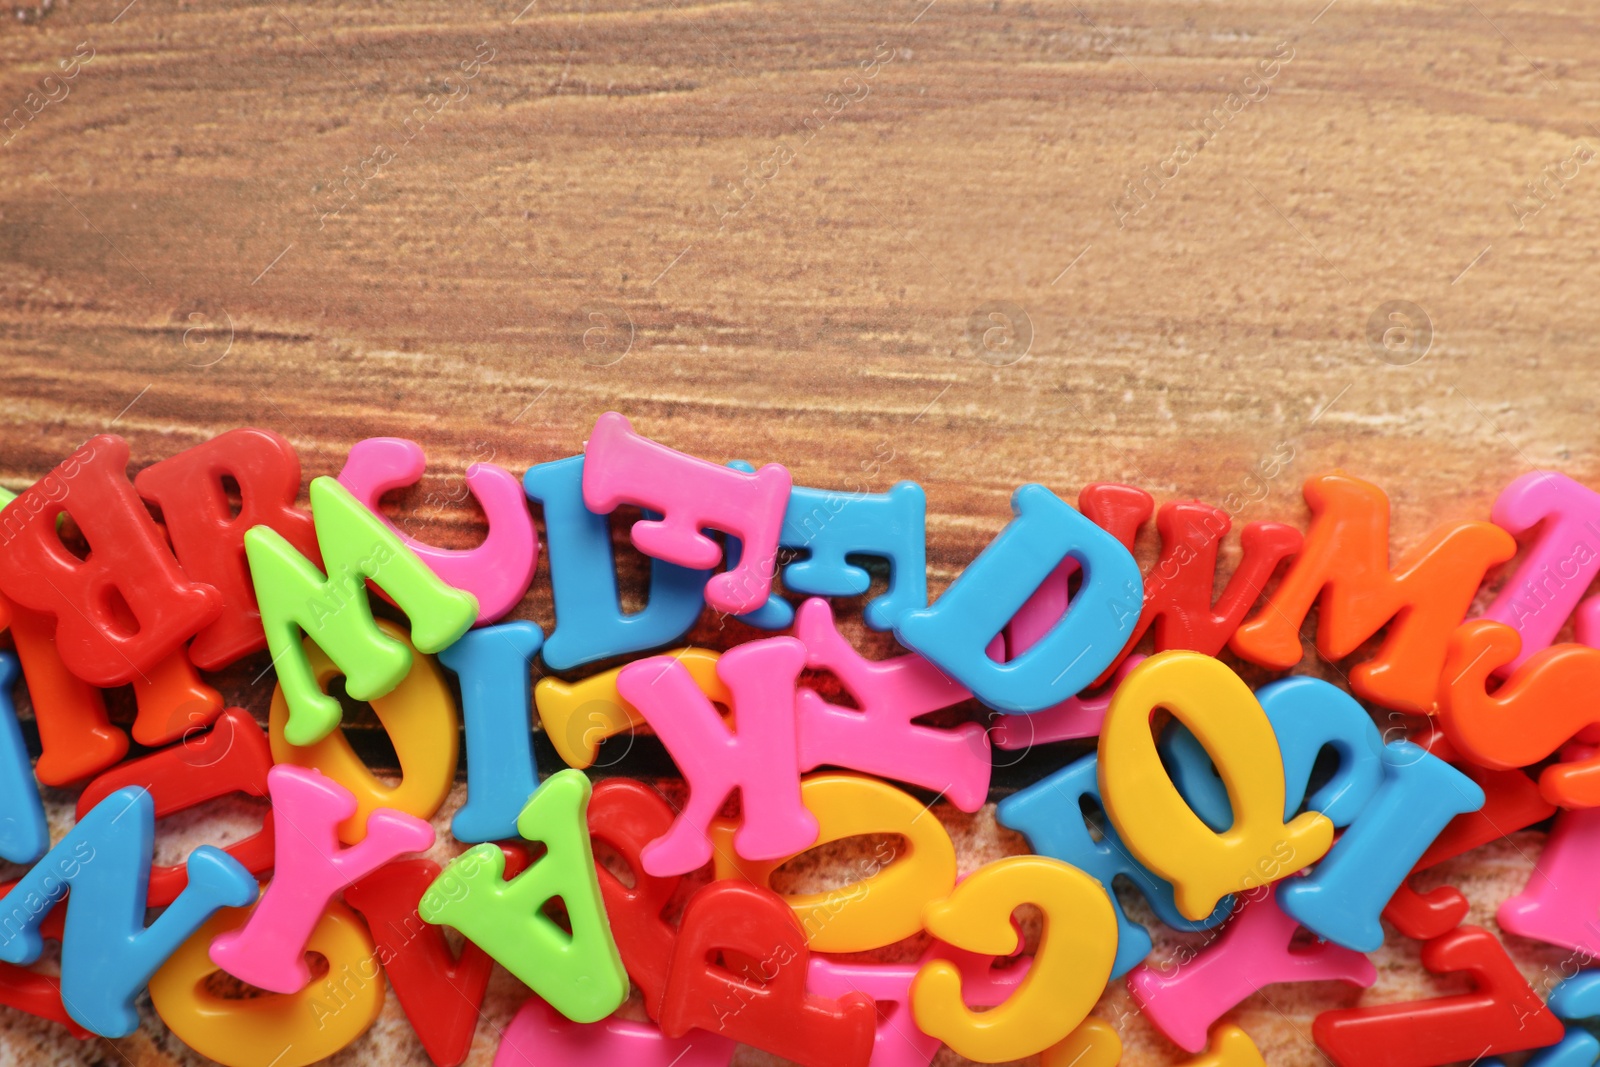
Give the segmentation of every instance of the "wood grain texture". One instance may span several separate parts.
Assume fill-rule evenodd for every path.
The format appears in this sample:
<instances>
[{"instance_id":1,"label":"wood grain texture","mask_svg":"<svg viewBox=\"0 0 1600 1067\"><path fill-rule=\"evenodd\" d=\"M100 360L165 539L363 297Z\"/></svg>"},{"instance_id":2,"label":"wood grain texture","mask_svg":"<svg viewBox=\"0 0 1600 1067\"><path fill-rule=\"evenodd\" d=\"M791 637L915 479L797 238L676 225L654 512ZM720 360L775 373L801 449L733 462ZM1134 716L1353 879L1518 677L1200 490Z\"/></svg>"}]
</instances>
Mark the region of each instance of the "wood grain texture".
<instances>
[{"instance_id":1,"label":"wood grain texture","mask_svg":"<svg viewBox=\"0 0 1600 1067\"><path fill-rule=\"evenodd\" d=\"M1131 480L1158 496L1240 501L1236 520L1304 518L1296 487L1308 474L1339 465L1391 489L1398 546L1445 518L1483 516L1501 484L1536 465L1594 477L1597 202L1593 4L1506 2L962 0L634 3L547 0L452 4L57 0L11 7L0 34L0 484L22 488L93 432L123 433L141 466L229 427L260 423L291 437L310 476L335 472L354 439L400 433L422 443L433 465L420 487L392 498L413 533L440 544L470 545L483 527L460 482L467 463L490 457L513 469L575 453L599 412L621 410L646 434L709 458L786 462L801 484L879 489L907 477L928 488L930 572L941 588L1005 521L1010 490L1034 479L1070 496L1089 480ZM0 1060L155 1065L192 1062L156 1021L128 1041L80 1045L4 1012ZM1273 988L1234 1013L1276 1066L1324 1062L1308 1041L1311 1016L1356 994L1322 986ZM1441 869L1472 896L1476 922L1519 886L1543 836L1532 831ZM985 812L970 817L939 809L961 844L963 870L1022 846ZM391 998L380 1026L336 1062L424 1062ZM1385 947L1371 1001L1407 999L1436 988L1406 943ZM1391 300L1418 306L1432 336L1390 334L1391 350L1369 343L1369 320ZM1138 1018L1125 1020L1126 1064L1170 1064L1183 1058ZM471 1062L486 1065L518 994L502 975ZM1546 984L1561 954L1508 938L1531 977ZM239 673L228 695L260 711L271 691ZM520 615L553 621L543 572ZM1276 479L1258 478L1260 461L1288 451L1294 459ZM1114 1019L1130 1002L1117 990L1099 1010Z\"/></svg>"}]
</instances>

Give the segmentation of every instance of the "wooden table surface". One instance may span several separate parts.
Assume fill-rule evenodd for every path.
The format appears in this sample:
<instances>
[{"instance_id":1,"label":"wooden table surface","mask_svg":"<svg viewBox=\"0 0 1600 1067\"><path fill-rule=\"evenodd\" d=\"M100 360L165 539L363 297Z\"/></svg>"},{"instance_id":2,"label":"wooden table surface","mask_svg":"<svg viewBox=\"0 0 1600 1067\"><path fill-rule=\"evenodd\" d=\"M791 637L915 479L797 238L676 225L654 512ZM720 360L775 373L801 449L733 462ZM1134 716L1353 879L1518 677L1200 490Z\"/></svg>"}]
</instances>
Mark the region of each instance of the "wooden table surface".
<instances>
[{"instance_id":1,"label":"wooden table surface","mask_svg":"<svg viewBox=\"0 0 1600 1067\"><path fill-rule=\"evenodd\" d=\"M576 452L598 413L620 410L645 434L715 460L783 461L801 484L881 489L905 477L928 489L931 579L941 588L1005 522L1011 489L1038 480L1070 498L1089 480L1129 480L1158 497L1241 498L1238 519L1304 519L1298 483L1336 465L1388 487L1399 548L1442 519L1484 515L1499 486L1534 466L1593 475L1597 255L1595 5L1468 0L1457 3L886 0L878 4L551 0L456 4L50 0L12 4L0 32L0 484L21 489L94 432L124 434L139 467L237 424L270 426L294 441L309 476L336 472L350 443L373 434L411 436L428 450L430 474L393 502L418 537L466 546L483 528L460 477L475 459L522 468ZM1356 1002L1352 990L1277 986L1233 1013L1275 1064L1323 1063L1308 1038L1315 1011ZM191 1063L156 1021L132 1039L81 1045L5 1011L0 1061ZM1532 831L1445 868L1483 921L1520 885L1544 835ZM988 812L945 813L968 867L1021 846ZM1383 977L1362 1002L1405 999L1437 988L1403 941L1378 954ZM338 1061L424 1062L391 998L380 1027ZM1183 1057L1139 1019L1125 1021L1126 1064L1176 1064ZM473 1062L486 1064L517 995L504 980L491 998ZM1543 989L1562 954L1511 937L1510 948ZM544 572L520 615L552 622ZM270 681L232 698L262 708ZM1119 991L1099 1009L1109 1019L1129 1003Z\"/></svg>"}]
</instances>

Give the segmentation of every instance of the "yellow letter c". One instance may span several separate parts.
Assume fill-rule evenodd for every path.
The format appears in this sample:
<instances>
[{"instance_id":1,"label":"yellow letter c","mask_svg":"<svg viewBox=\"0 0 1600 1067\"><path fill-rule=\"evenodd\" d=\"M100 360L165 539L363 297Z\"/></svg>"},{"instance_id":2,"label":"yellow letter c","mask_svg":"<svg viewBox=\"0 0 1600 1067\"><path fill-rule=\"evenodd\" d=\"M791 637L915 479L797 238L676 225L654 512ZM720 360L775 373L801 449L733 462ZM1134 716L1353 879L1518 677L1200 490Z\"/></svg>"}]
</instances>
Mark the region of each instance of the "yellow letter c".
<instances>
[{"instance_id":1,"label":"yellow letter c","mask_svg":"<svg viewBox=\"0 0 1600 1067\"><path fill-rule=\"evenodd\" d=\"M960 973L953 964L938 959L923 966L912 983L911 1008L918 1027L971 1061L998 1063L1029 1057L1063 1040L1084 1020L1109 981L1116 945L1116 919L1106 890L1088 874L1067 864L1039 855L1009 857L981 867L959 884L947 898L925 906L924 925L933 936L958 947L987 955L1005 956L1018 950L1018 937L1010 916L1022 904L1034 903L1044 913L1044 931L1033 961L1021 984L1003 1004L981 1013L969 1009L962 998Z\"/></svg>"}]
</instances>

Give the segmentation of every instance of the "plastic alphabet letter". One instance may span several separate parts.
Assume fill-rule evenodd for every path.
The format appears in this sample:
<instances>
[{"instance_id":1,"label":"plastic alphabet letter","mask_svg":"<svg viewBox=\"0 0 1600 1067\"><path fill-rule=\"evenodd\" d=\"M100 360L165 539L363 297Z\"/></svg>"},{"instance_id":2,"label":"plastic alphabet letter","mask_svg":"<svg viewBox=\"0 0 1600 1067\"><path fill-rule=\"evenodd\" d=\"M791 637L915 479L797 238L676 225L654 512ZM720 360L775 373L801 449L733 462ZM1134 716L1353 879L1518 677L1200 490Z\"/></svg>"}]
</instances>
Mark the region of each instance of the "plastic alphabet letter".
<instances>
[{"instance_id":1,"label":"plastic alphabet letter","mask_svg":"<svg viewBox=\"0 0 1600 1067\"><path fill-rule=\"evenodd\" d=\"M1286 796L1282 757L1270 722L1246 684L1223 662L1191 651L1171 651L1153 655L1132 672L1115 693L1099 742L1098 773L1106 811L1130 851L1142 863L1174 885L1179 912L1193 920L1209 915L1224 894L1273 881L1317 862L1332 844L1333 823L1321 813L1307 812L1284 822ZM1229 830L1214 833L1189 807L1167 776L1151 734L1150 717L1164 707L1195 734L1220 771L1235 816Z\"/></svg>"},{"instance_id":2,"label":"plastic alphabet letter","mask_svg":"<svg viewBox=\"0 0 1600 1067\"><path fill-rule=\"evenodd\" d=\"M177 559L191 579L213 586L221 595L222 613L198 632L187 653L199 668L215 671L267 646L246 558L244 536L249 529L262 524L276 531L304 556L319 562L312 517L296 505L302 469L291 443L273 431L239 427L145 468L134 478L134 487L143 499L159 507ZM234 514L224 479L232 479L239 489L239 512Z\"/></svg>"},{"instance_id":3,"label":"plastic alphabet letter","mask_svg":"<svg viewBox=\"0 0 1600 1067\"><path fill-rule=\"evenodd\" d=\"M617 677L617 692L646 718L691 785L688 799L668 835L644 849L642 860L647 872L660 876L687 873L707 863L713 850L706 833L730 792L740 790L744 820L733 840L741 857L754 860L776 859L807 849L817 838L818 822L801 802L795 719L795 686L806 659L806 647L795 638L777 637L740 644L721 655L716 672L729 691L737 730L730 730L686 668L665 655L628 664Z\"/></svg>"},{"instance_id":4,"label":"plastic alphabet letter","mask_svg":"<svg viewBox=\"0 0 1600 1067\"><path fill-rule=\"evenodd\" d=\"M888 590L862 607L863 620L870 629L888 631L903 612L926 607L925 519L926 497L921 485L901 480L883 494L844 493L828 490L794 489L786 514L782 545L795 541L810 554L785 566L782 574L787 587L800 594L830 597L856 596L868 592L871 577L866 570L848 561L848 555L878 556L890 562Z\"/></svg>"},{"instance_id":5,"label":"plastic alphabet letter","mask_svg":"<svg viewBox=\"0 0 1600 1067\"><path fill-rule=\"evenodd\" d=\"M702 591L711 574L710 568L689 569L658 559L651 562L648 604L631 615L622 612L608 519L585 508L582 489L584 457L578 456L534 466L523 476L525 495L543 505L551 585L557 623L543 645L542 658L553 670L562 671L607 658L668 645L684 636L698 620L704 605Z\"/></svg>"},{"instance_id":6,"label":"plastic alphabet letter","mask_svg":"<svg viewBox=\"0 0 1600 1067\"><path fill-rule=\"evenodd\" d=\"M378 808L368 819L365 838L357 845L340 848L335 827L356 812L356 799L349 791L317 771L279 764L268 775L275 825L293 827L293 831L276 833L274 875L244 927L218 935L208 950L212 962L238 979L270 992L292 994L306 987L312 976L303 956L319 917L338 891L399 855L428 849L434 841L434 830L426 821L403 813Z\"/></svg>"},{"instance_id":7,"label":"plastic alphabet letter","mask_svg":"<svg viewBox=\"0 0 1600 1067\"><path fill-rule=\"evenodd\" d=\"M1177 929L1188 931L1210 928L1225 920L1233 906L1233 897L1225 897L1207 919L1193 923L1178 912L1172 886L1136 862L1111 825L1102 826L1102 836L1097 841L1082 814L1082 801L1088 797L1097 808L1102 806L1097 772L1098 756L1089 754L1033 785L999 801L998 822L1027 836L1034 852L1080 868L1105 885L1111 885L1119 875L1127 877L1149 903L1162 922ZM1121 977L1148 956L1154 945L1147 930L1126 915L1115 895L1110 897L1117 925L1117 950L1111 977Z\"/></svg>"},{"instance_id":8,"label":"plastic alphabet letter","mask_svg":"<svg viewBox=\"0 0 1600 1067\"><path fill-rule=\"evenodd\" d=\"M217 937L239 927L249 914L241 910L222 911L187 941L149 981L152 1005L174 1035L196 1052L227 1067L309 1067L348 1046L376 1022L386 996L375 944L357 914L336 900L328 905L312 931L306 948L325 957L330 972L321 981L298 992L232 999L207 991L207 979L219 969L207 956L207 946Z\"/></svg>"},{"instance_id":9,"label":"plastic alphabet letter","mask_svg":"<svg viewBox=\"0 0 1600 1067\"><path fill-rule=\"evenodd\" d=\"M149 789L157 819L233 793L266 798L272 759L268 739L249 712L230 707L208 731L185 738L183 743L124 763L101 774L88 785L78 799L76 817L82 819L112 792L132 785ZM273 867L274 837L271 811L264 815L261 830L226 847L224 851L254 876ZM188 882L183 865L153 866L150 871L148 901L151 907L166 906L176 899Z\"/></svg>"},{"instance_id":10,"label":"plastic alphabet letter","mask_svg":"<svg viewBox=\"0 0 1600 1067\"><path fill-rule=\"evenodd\" d=\"M1454 816L1481 808L1486 798L1481 788L1463 773L1408 741L1394 741L1383 747L1384 781L1357 817L1308 876L1283 885L1277 897L1282 910L1322 938L1361 952L1377 951L1384 939L1380 913L1426 850Z\"/></svg>"},{"instance_id":11,"label":"plastic alphabet letter","mask_svg":"<svg viewBox=\"0 0 1600 1067\"><path fill-rule=\"evenodd\" d=\"M274 530L259 525L246 533L245 544L269 646L290 713L284 736L294 745L311 745L330 734L341 721L339 702L319 689L301 641L302 632L322 649L346 677L349 696L366 702L390 692L409 672L412 657L405 644L384 634L374 622L365 582L371 578L412 620L411 640L416 649L431 655L450 645L470 627L478 612L475 597L448 586L402 544L398 536L332 478L320 477L311 482L310 499L326 575Z\"/></svg>"},{"instance_id":12,"label":"plastic alphabet letter","mask_svg":"<svg viewBox=\"0 0 1600 1067\"><path fill-rule=\"evenodd\" d=\"M182 646L195 632L215 619L223 609L221 594L213 587L193 580L184 573L125 473L130 451L125 439L104 433L95 437L0 511L0 591L16 604L53 617L57 650L63 663L78 677L95 686L110 687L132 682ZM89 545L88 558L80 559L63 544L56 520L63 514L70 516Z\"/></svg>"},{"instance_id":13,"label":"plastic alphabet letter","mask_svg":"<svg viewBox=\"0 0 1600 1067\"><path fill-rule=\"evenodd\" d=\"M49 834L42 802L12 699L12 690L20 675L17 657L12 653L0 652L0 858L10 863L28 865L38 860L49 849Z\"/></svg>"},{"instance_id":14,"label":"plastic alphabet letter","mask_svg":"<svg viewBox=\"0 0 1600 1067\"><path fill-rule=\"evenodd\" d=\"M963 1001L960 970L948 961L925 963L912 984L912 1013L920 1030L941 1040L963 1057L993 1064L1037 1054L1068 1036L1089 1014L1109 978L1115 952L1116 922L1106 890L1091 876L1067 864L1039 856L1015 856L989 863L964 879L946 899L926 906L923 924L935 938L971 952L1000 956L1012 954L1020 947L1020 937L1010 918L1016 907L1032 903L1044 913L1044 930L1027 975L1007 1001L982 1013L970 1010Z\"/></svg>"},{"instance_id":15,"label":"plastic alphabet letter","mask_svg":"<svg viewBox=\"0 0 1600 1067\"><path fill-rule=\"evenodd\" d=\"M1001 660L1015 659L1045 636L1067 611L1071 585L1081 569L1077 560L1069 556L1061 561L1027 598L1002 631L1005 655L996 657ZM1135 487L1111 483L1090 483L1079 492L1078 510L1094 524L1109 534L1131 555L1139 529L1151 514L1153 500L1148 493ZM1094 684L1102 684L1116 667L1114 661Z\"/></svg>"},{"instance_id":16,"label":"plastic alphabet letter","mask_svg":"<svg viewBox=\"0 0 1600 1067\"><path fill-rule=\"evenodd\" d=\"M811 951L847 953L875 950L920 932L923 907L950 894L956 882L956 853L948 833L936 818L922 819L928 809L913 797L874 778L850 774L829 773L809 776L801 781L801 799L819 821L818 845L868 834L897 834L906 840L906 853L900 856L888 841L858 862L860 878L839 889L785 896L804 929ZM736 860L729 845L739 823L720 819L709 830L715 850L714 867L717 879L740 878L769 888L770 875L793 856L762 862Z\"/></svg>"},{"instance_id":17,"label":"plastic alphabet letter","mask_svg":"<svg viewBox=\"0 0 1600 1067\"><path fill-rule=\"evenodd\" d=\"M1218 940L1178 967L1168 964L1142 965L1127 976L1128 989L1151 1022L1172 1041L1192 1053L1200 1053L1207 1045L1207 1031L1223 1014L1267 984L1339 980L1367 989L1377 980L1376 967L1362 954L1324 941L1300 950L1291 943L1299 924L1279 908L1274 897L1283 890L1283 882L1274 889L1259 888L1260 899L1246 901L1222 929Z\"/></svg>"},{"instance_id":18,"label":"plastic alphabet letter","mask_svg":"<svg viewBox=\"0 0 1600 1067\"><path fill-rule=\"evenodd\" d=\"M706 527L739 536L744 550L737 566L706 581L704 599L713 609L735 615L764 605L772 589L780 533L792 484L788 470L774 463L748 474L682 453L638 435L624 416L611 411L600 416L586 445L582 495L589 510L606 515L624 503L661 511L662 519L642 519L632 527L633 544L646 555L696 569L712 568L722 556L721 548L701 531Z\"/></svg>"},{"instance_id":19,"label":"plastic alphabet letter","mask_svg":"<svg viewBox=\"0 0 1600 1067\"><path fill-rule=\"evenodd\" d=\"M473 594L478 600L477 626L502 618L524 597L531 583L538 557L538 541L522 488L515 476L493 463L474 463L466 470L465 483L483 510L489 527L484 542L468 550L445 550L421 542L402 533L380 512L379 501L384 493L417 483L427 466L421 446L407 439L385 437L362 440L353 445L337 480L388 527L446 584Z\"/></svg>"},{"instance_id":20,"label":"plastic alphabet letter","mask_svg":"<svg viewBox=\"0 0 1600 1067\"><path fill-rule=\"evenodd\" d=\"M1011 499L1015 518L929 608L903 613L894 625L899 641L932 661L992 709L1011 714L1034 712L1056 705L1092 683L1119 656L1136 622L1142 601L1141 577L1133 557L1115 539L1040 484L1020 486ZM1067 559L1075 560L1085 575L1075 606L1025 652L1001 664L989 656L987 646L1046 579Z\"/></svg>"},{"instance_id":21,"label":"plastic alphabet letter","mask_svg":"<svg viewBox=\"0 0 1600 1067\"><path fill-rule=\"evenodd\" d=\"M1310 478L1302 490L1313 515L1302 549L1265 606L1236 630L1229 645L1242 658L1273 670L1287 670L1300 661L1302 650L1299 628L1314 603L1319 605L1316 645L1321 657L1334 663L1350 655L1388 623L1390 627L1376 656L1350 670L1350 687L1358 697L1410 714L1432 715L1450 630L1463 619L1488 569L1513 557L1517 546L1512 536L1490 522L1472 521L1441 525L1420 545L1405 553L1391 570L1389 563L1389 502L1381 489L1341 471Z\"/></svg>"},{"instance_id":22,"label":"plastic alphabet letter","mask_svg":"<svg viewBox=\"0 0 1600 1067\"><path fill-rule=\"evenodd\" d=\"M1281 523L1253 522L1246 525L1241 535L1241 560L1225 588L1213 603L1219 549L1232 524L1228 510L1196 501L1177 501L1164 504L1156 516L1161 552L1144 579L1144 605L1137 624L1112 669L1123 663L1147 632L1153 628L1155 651L1182 649L1218 654L1282 561L1297 552L1303 539L1298 529ZM1079 509L1132 553L1138 532L1154 511L1153 497L1140 488L1114 483L1090 483L1079 492ZM1067 574L1058 570L1059 600L1051 617L1058 618L1065 609Z\"/></svg>"},{"instance_id":23,"label":"plastic alphabet letter","mask_svg":"<svg viewBox=\"0 0 1600 1067\"><path fill-rule=\"evenodd\" d=\"M1213 605L1212 598L1220 546L1232 526L1227 510L1197 501L1179 501L1163 504L1156 519L1161 545L1160 555L1146 577L1144 609L1129 641L1130 649L1152 626L1156 652L1184 648L1214 656L1223 649L1282 561L1291 557L1301 548L1302 536L1296 527L1274 522L1249 522L1240 534L1241 556L1238 566Z\"/></svg>"},{"instance_id":24,"label":"plastic alphabet letter","mask_svg":"<svg viewBox=\"0 0 1600 1067\"><path fill-rule=\"evenodd\" d=\"M1092 684L1099 692L1082 691L1057 705L1021 716L1004 716L990 727L994 745L1008 749L1027 749L1047 741L1097 736L1110 701L1111 691L1143 656L1128 654L1138 639L1130 638L1118 659ZM1025 601L998 637L1004 653L996 658L1009 661L1023 654L1051 630L1067 611L1071 583L1081 570L1075 558L1066 558ZM1147 492L1130 486L1096 482L1084 487L1079 496L1079 510L1131 552L1139 526L1148 518L1153 503Z\"/></svg>"},{"instance_id":25,"label":"plastic alphabet letter","mask_svg":"<svg viewBox=\"0 0 1600 1067\"><path fill-rule=\"evenodd\" d=\"M1600 494L1557 471L1532 471L1514 480L1498 495L1491 511L1492 522L1516 536L1537 529L1537 537L1482 617L1517 628L1521 636L1520 652L1500 669L1513 671L1534 654L1550 646L1600 571Z\"/></svg>"},{"instance_id":26,"label":"plastic alphabet letter","mask_svg":"<svg viewBox=\"0 0 1600 1067\"><path fill-rule=\"evenodd\" d=\"M888 591L868 602L862 609L863 622L872 630L890 630L901 612L926 607L926 496L920 484L902 480L882 494L793 486L779 537L779 547L805 553L782 568L783 583L791 592L814 597L858 597L870 591L871 575L864 567L850 561L849 556L879 557L889 562ZM769 599L752 624L770 623L774 629L786 628L792 621L792 611L784 601ZM756 468L737 460L728 466L750 474Z\"/></svg>"},{"instance_id":27,"label":"plastic alphabet letter","mask_svg":"<svg viewBox=\"0 0 1600 1067\"><path fill-rule=\"evenodd\" d=\"M439 661L458 676L461 689L468 766L467 799L451 821L451 834L464 843L481 843L514 837L518 815L538 784L531 728L531 662L543 642L543 631L532 622L514 621L471 630L439 654Z\"/></svg>"},{"instance_id":28,"label":"plastic alphabet letter","mask_svg":"<svg viewBox=\"0 0 1600 1067\"><path fill-rule=\"evenodd\" d=\"M882 776L940 792L962 811L977 812L986 801L992 767L988 737L982 725L966 722L952 729L915 725L914 719L964 701L971 695L922 657L912 653L874 662L860 655L836 627L831 607L824 600L812 598L799 605L795 636L805 644L808 668L834 673L860 710L829 704L817 691L803 686L796 693L801 770L830 765Z\"/></svg>"},{"instance_id":29,"label":"plastic alphabet letter","mask_svg":"<svg viewBox=\"0 0 1600 1067\"><path fill-rule=\"evenodd\" d=\"M711 1031L807 1067L867 1067L874 1046L877 1012L869 997L853 991L835 1000L806 992L809 956L803 932L789 907L769 891L740 882L722 881L702 887L688 901L672 956L659 1022L668 1038L681 1038L692 1028ZM724 959L743 957L751 961L743 974L709 961L719 950Z\"/></svg>"},{"instance_id":30,"label":"plastic alphabet letter","mask_svg":"<svg viewBox=\"0 0 1600 1067\"><path fill-rule=\"evenodd\" d=\"M1525 660L1491 695L1488 679L1518 657L1520 639L1516 630L1503 623L1475 619L1460 626L1449 640L1449 653L1440 685L1439 723L1452 743L1465 756L1488 767L1502 769L1532 765L1553 753L1568 740L1600 722L1600 708L1593 699L1600 682L1600 649L1569 643L1550 646ZM1600 754L1556 762L1539 773L1540 790L1550 802L1569 808L1600 806Z\"/></svg>"},{"instance_id":31,"label":"plastic alphabet letter","mask_svg":"<svg viewBox=\"0 0 1600 1067\"><path fill-rule=\"evenodd\" d=\"M257 883L236 861L211 845L199 845L187 859L188 885L148 928L144 924L154 832L154 801L143 788L129 787L110 793L33 867L0 902L0 961L24 965L37 959L43 950L40 927L49 909L71 890L61 947L61 997L73 1019L90 1031L110 1038L132 1034L140 1024L134 1002L162 963L219 908L247 905L256 895Z\"/></svg>"},{"instance_id":32,"label":"plastic alphabet letter","mask_svg":"<svg viewBox=\"0 0 1600 1067\"><path fill-rule=\"evenodd\" d=\"M453 860L422 897L419 913L426 922L451 926L485 950L515 976L567 1018L580 1022L595 1022L614 1012L627 998L629 986L626 973L609 927L597 876L585 814L592 789L583 773L569 768L549 777L529 800L518 821L518 834L530 841L542 841L549 851L525 870L507 881L505 855L497 844L479 844ZM570 935L543 911L546 905L557 896L564 902L571 929Z\"/></svg>"},{"instance_id":33,"label":"plastic alphabet letter","mask_svg":"<svg viewBox=\"0 0 1600 1067\"><path fill-rule=\"evenodd\" d=\"M1437 998L1323 1012L1313 1022L1313 1039L1338 1067L1427 1067L1549 1045L1563 1038L1564 1026L1532 990L1499 941L1483 927L1464 926L1422 945L1422 965L1435 974L1466 973L1475 988L1472 992Z\"/></svg>"}]
</instances>

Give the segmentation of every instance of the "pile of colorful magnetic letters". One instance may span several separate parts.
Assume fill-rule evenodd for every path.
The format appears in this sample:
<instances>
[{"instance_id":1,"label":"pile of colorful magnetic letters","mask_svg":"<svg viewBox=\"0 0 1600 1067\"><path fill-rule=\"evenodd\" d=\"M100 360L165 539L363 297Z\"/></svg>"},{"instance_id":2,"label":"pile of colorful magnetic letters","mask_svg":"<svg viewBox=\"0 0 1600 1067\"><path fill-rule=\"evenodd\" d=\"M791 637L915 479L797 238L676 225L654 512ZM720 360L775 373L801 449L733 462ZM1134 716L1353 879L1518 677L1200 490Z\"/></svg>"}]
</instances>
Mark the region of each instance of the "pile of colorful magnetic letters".
<instances>
[{"instance_id":1,"label":"pile of colorful magnetic letters","mask_svg":"<svg viewBox=\"0 0 1600 1067\"><path fill-rule=\"evenodd\" d=\"M608 412L577 455L514 474L488 463L467 471L489 529L479 547L446 551L405 536L378 509L381 496L422 478L422 450L398 437L361 440L338 476L313 479L302 511L300 461L280 435L238 428L128 476L128 443L98 435L0 510L0 619L16 652L0 652L0 858L28 868L0 897L0 1003L108 1038L137 1030L141 995L182 1042L229 1067L298 1067L336 1053L372 1026L390 987L434 1063L464 1061L496 963L533 992L499 1042L496 1063L726 1066L740 1042L806 1066L927 1065L943 1043L967 1060L1106 1067L1121 1057L1118 1029L1090 1015L1111 980L1122 979L1144 1017L1201 1065L1262 1064L1256 1042L1221 1016L1269 983L1336 980L1367 988L1384 938L1414 938L1429 972L1466 976L1468 992L1419 1001L1339 1008L1316 1017L1313 1040L1340 1067L1437 1065L1541 1048L1531 1064L1590 1067L1600 1043L1576 1022L1599 1015L1600 877L1600 598L1584 599L1600 568L1600 495L1553 471L1517 478L1484 521L1449 521L1391 565L1387 497L1342 471L1307 481L1308 527L1249 522L1238 567L1214 600L1214 578L1231 511L1114 484L1088 485L1074 508L1037 483L1016 490L1011 521L930 606L923 490L905 481L882 493L795 487L785 467L709 463L647 439ZM1547 1004L1453 886L1417 891L1411 874L1554 818L1537 870L1496 916L1503 930L1572 950ZM959 876L953 842L923 796L972 812L985 805L997 749L1093 737L1097 749L1000 801L997 818L1033 848ZM259 834L153 867L155 819L234 793L271 799ZM885 842L838 889L779 895L772 873L817 846L866 834ZM688 788L665 793L628 777L589 782L603 740L645 729L657 736ZM265 649L277 676L267 730L200 678ZM369 703L396 748L400 784L374 776L341 730L340 680L349 700ZM1302 661L1301 628L1314 607L1316 651L1332 665L1351 660L1346 687L1303 675L1251 689L1218 654L1284 673ZM618 507L632 508L631 543L651 561L647 606L623 612L609 525ZM541 548L530 502L542 511L556 629L502 621L530 590ZM1173 929L1217 931L1178 959L1153 959L1151 933L1122 910L1113 883ZM870 661L840 633L829 598L857 598L866 628L892 632L905 654ZM777 634L717 650L676 647L707 608ZM467 848L442 868L428 858L463 738L468 796L449 829ZM81 788L76 825L52 846L39 786ZM133 686L132 739L109 719L103 688ZM36 762L9 693L21 674L34 712ZM539 780L534 719L569 766ZM1131 550L1154 511L1160 553L1143 575ZM861 958L911 937L930 945L913 964ZM995 723L926 721L976 698ZM1029 952L1016 913L1027 904L1043 925ZM218 993L218 971L256 989L248 998ZM1467 619L1486 578L1501 583L1486 611ZM648 1022L616 1016L636 987ZM622 662L571 683L553 673Z\"/></svg>"}]
</instances>

